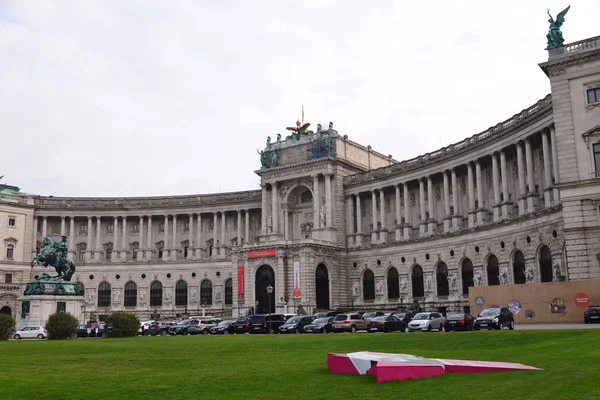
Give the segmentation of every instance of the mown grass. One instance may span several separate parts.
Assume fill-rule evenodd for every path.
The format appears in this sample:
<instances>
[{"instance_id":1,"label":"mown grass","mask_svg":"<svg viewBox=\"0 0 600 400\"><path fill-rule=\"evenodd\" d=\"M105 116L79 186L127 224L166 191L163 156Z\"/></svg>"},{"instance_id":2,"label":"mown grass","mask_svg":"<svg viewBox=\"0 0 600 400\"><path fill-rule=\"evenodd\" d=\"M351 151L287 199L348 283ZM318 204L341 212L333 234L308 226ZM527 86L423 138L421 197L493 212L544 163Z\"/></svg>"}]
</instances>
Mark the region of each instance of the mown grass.
<instances>
[{"instance_id":1,"label":"mown grass","mask_svg":"<svg viewBox=\"0 0 600 400\"><path fill-rule=\"evenodd\" d=\"M12 341L0 343L0 399L248 399L369 399L374 398L433 399L600 399L600 388L597 383L600 358L599 336L597 330L559 330L537 331L527 331L428 333L295 335L240 335L218 336L140 337L125 339L81 339L65 341ZM330 352L344 353L363 350L411 354L427 357L519 362L538 367L543 371L521 371L473 374L451 374L425 379L377 384L373 377L336 375L327 372L326 355Z\"/></svg>"}]
</instances>

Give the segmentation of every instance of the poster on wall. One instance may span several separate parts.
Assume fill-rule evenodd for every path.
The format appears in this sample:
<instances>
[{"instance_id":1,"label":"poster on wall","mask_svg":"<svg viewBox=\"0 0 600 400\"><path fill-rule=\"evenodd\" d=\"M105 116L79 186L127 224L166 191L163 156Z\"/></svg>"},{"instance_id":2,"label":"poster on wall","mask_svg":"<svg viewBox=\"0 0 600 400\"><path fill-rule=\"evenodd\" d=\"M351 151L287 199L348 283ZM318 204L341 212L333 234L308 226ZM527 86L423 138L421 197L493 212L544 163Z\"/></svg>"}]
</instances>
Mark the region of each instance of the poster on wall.
<instances>
[{"instance_id":1,"label":"poster on wall","mask_svg":"<svg viewBox=\"0 0 600 400\"><path fill-rule=\"evenodd\" d=\"M298 298L301 296L300 281L300 262L298 261L294 261L293 267L294 273L294 288L293 292L294 298Z\"/></svg>"},{"instance_id":2,"label":"poster on wall","mask_svg":"<svg viewBox=\"0 0 600 400\"><path fill-rule=\"evenodd\" d=\"M243 302L244 298L244 266L238 266L238 300Z\"/></svg>"}]
</instances>

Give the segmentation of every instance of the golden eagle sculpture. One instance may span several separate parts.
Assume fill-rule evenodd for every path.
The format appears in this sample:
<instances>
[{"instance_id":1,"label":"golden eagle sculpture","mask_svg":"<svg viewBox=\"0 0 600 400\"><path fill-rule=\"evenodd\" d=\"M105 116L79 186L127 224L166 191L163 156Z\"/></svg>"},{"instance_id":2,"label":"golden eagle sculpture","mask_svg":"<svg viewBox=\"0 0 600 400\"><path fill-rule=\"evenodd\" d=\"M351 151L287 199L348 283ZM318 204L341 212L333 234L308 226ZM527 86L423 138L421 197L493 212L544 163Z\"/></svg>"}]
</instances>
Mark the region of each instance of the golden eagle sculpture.
<instances>
[{"instance_id":1,"label":"golden eagle sculpture","mask_svg":"<svg viewBox=\"0 0 600 400\"><path fill-rule=\"evenodd\" d=\"M303 123L298 119L296 123L296 127L286 127L286 129L294 132L299 135L305 133L307 129L310 125L310 123L301 124Z\"/></svg>"}]
</instances>

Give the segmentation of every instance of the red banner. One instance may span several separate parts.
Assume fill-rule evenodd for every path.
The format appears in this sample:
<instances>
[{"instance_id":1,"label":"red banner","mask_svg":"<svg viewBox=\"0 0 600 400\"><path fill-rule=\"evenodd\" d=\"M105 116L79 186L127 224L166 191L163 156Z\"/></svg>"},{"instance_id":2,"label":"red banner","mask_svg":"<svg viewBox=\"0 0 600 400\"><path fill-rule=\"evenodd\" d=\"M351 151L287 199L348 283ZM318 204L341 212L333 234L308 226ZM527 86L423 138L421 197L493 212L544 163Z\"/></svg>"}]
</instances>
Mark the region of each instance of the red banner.
<instances>
[{"instance_id":1,"label":"red banner","mask_svg":"<svg viewBox=\"0 0 600 400\"><path fill-rule=\"evenodd\" d=\"M244 293L244 266L238 266L238 297L243 297Z\"/></svg>"},{"instance_id":2,"label":"red banner","mask_svg":"<svg viewBox=\"0 0 600 400\"><path fill-rule=\"evenodd\" d=\"M248 251L247 254L247 258L251 258L268 257L276 256L277 252L278 251L275 248L271 249L258 250Z\"/></svg>"}]
</instances>

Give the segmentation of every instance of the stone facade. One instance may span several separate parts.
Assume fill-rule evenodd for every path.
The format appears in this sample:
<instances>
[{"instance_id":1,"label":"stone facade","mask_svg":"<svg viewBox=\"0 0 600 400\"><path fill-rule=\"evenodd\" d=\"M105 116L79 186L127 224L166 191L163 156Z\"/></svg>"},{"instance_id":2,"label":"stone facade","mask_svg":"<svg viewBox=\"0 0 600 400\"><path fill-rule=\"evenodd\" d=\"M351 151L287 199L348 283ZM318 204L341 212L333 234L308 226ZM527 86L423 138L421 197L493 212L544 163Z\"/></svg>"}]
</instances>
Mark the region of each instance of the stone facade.
<instances>
[{"instance_id":1,"label":"stone facade","mask_svg":"<svg viewBox=\"0 0 600 400\"><path fill-rule=\"evenodd\" d=\"M78 266L74 278L85 289L86 313L104 315L115 310L135 311L142 319L157 311L163 316L201 313L242 313L253 307L258 311L295 312L300 304L308 313L318 309L393 309L415 307L445 311L469 306L468 291L470 286L519 284L600 278L600 106L591 96L600 85L600 39L595 38L550 50L549 60L540 66L550 78L552 93L507 120L462 141L428 154L400 162L340 135L330 123L329 128L268 141L261 157L261 190L221 194L143 198L64 198L17 195L0 197L0 232L5 243L18 243L11 259L2 256L0 270L18 287L43 270L27 265L43 237L69 236L70 256ZM0 286L0 298L14 315L19 308L15 292ZM17 216L17 226L5 226L9 216ZM274 287L270 298L265 288Z\"/></svg>"}]
</instances>

